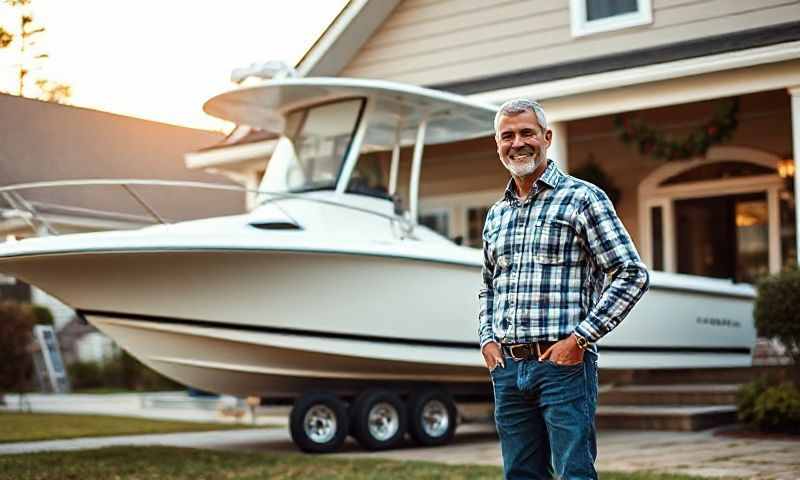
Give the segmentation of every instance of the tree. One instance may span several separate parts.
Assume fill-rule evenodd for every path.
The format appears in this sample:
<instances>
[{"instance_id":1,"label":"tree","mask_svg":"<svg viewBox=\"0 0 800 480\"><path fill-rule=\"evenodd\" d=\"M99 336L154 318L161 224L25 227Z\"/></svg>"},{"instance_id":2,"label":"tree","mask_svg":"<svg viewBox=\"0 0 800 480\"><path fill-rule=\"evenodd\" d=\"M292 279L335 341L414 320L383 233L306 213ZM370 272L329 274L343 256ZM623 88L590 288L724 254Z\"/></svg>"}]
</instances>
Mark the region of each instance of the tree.
<instances>
[{"instance_id":1,"label":"tree","mask_svg":"<svg viewBox=\"0 0 800 480\"><path fill-rule=\"evenodd\" d=\"M32 373L33 365L30 347L32 340L33 327L36 322L36 316L30 306L23 305L10 301L0 302L0 392L22 391L27 385Z\"/></svg>"},{"instance_id":2,"label":"tree","mask_svg":"<svg viewBox=\"0 0 800 480\"><path fill-rule=\"evenodd\" d=\"M35 22L31 8L32 0L4 0L7 5L19 11L19 17L20 21L18 33L15 35L0 26L0 48L8 48L16 43L19 53L19 58L17 80L17 91L20 96L26 96L29 76L32 71L40 70L43 62L49 58L48 54L41 51L39 40L46 30ZM71 95L71 87L66 84L38 77L34 82L39 92L38 96L33 96L42 100L60 103L66 103Z\"/></svg>"},{"instance_id":3,"label":"tree","mask_svg":"<svg viewBox=\"0 0 800 480\"><path fill-rule=\"evenodd\" d=\"M13 40L13 35L6 30L2 27L0 25L0 48L5 48L9 46Z\"/></svg>"}]
</instances>

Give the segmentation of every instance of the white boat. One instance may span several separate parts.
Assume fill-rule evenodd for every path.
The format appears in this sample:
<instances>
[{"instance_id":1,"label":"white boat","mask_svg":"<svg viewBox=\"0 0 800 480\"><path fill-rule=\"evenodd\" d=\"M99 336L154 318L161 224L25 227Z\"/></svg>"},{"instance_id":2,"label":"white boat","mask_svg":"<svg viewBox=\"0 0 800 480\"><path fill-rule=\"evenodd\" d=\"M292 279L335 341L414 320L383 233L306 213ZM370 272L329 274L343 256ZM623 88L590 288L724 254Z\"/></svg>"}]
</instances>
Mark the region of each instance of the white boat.
<instances>
[{"instance_id":1,"label":"white boat","mask_svg":"<svg viewBox=\"0 0 800 480\"><path fill-rule=\"evenodd\" d=\"M491 135L495 107L451 94L388 82L333 78L278 79L216 96L205 105L206 112L237 123L282 133L259 190L260 206L247 214L148 227L138 230L34 238L0 245L0 272L31 283L63 301L145 364L172 379L202 390L235 395L298 399L292 421L292 435L304 451L332 451L340 446L349 425L341 398L350 400L354 434L370 449L394 446L405 430L405 415L411 416L409 428L415 439L426 444L446 443L456 428L452 395L488 393L488 377L477 346L477 295L482 256L480 250L459 246L417 222L419 178L425 146ZM752 316L753 288L720 280L653 272L650 291L625 321L600 344L600 368L677 368L750 366L755 337ZM54 185L50 182L0 188L3 195ZM87 183L133 185L144 182L121 180ZM83 185L88 182L60 182L61 187ZM413 146L409 163L405 148Z\"/></svg>"}]
</instances>

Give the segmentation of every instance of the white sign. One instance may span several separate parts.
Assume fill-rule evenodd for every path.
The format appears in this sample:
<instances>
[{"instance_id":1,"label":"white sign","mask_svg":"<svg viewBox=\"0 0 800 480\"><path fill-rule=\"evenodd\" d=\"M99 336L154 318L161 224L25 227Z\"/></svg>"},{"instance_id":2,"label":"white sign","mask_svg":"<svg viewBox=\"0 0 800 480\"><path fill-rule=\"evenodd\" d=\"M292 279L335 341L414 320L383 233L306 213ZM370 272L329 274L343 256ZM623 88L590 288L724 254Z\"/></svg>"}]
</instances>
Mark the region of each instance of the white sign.
<instances>
[{"instance_id":1,"label":"white sign","mask_svg":"<svg viewBox=\"0 0 800 480\"><path fill-rule=\"evenodd\" d=\"M67 376L61 356L57 338L53 327L48 325L38 325L34 327L34 334L39 346L46 370L47 379L43 379L49 382L53 393L65 393L70 390Z\"/></svg>"}]
</instances>

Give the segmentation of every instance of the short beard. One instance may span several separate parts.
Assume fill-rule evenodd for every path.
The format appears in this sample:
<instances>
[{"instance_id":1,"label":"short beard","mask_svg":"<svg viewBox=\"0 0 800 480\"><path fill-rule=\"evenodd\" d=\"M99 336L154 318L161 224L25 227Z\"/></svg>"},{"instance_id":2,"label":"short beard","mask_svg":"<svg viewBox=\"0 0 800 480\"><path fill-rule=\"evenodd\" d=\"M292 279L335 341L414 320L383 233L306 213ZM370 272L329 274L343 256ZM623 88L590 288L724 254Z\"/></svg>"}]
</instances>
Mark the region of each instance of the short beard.
<instances>
[{"instance_id":1,"label":"short beard","mask_svg":"<svg viewBox=\"0 0 800 480\"><path fill-rule=\"evenodd\" d=\"M506 169L515 177L526 177L532 175L541 164L542 160L542 153L531 158L531 161L521 165L517 164L510 160L502 162Z\"/></svg>"}]
</instances>

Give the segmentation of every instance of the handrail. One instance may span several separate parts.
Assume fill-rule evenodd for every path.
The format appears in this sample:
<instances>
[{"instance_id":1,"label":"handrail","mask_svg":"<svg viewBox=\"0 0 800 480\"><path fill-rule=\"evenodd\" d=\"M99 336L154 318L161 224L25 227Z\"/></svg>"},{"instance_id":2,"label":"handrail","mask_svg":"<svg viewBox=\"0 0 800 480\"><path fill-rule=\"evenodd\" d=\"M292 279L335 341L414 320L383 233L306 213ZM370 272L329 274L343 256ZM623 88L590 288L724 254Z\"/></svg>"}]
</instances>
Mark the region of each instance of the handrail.
<instances>
[{"instance_id":1,"label":"handrail","mask_svg":"<svg viewBox=\"0 0 800 480\"><path fill-rule=\"evenodd\" d=\"M21 203L25 210L35 219L52 232L52 228L40 216L38 212L17 192L21 190L26 190L67 187L106 186L120 186L138 203L143 207L157 223L165 224L169 223L138 195L130 186L177 187L235 191L268 196L257 205L291 199L295 199L328 205L374 215L389 220L392 226L396 223L400 224L405 235L411 235L414 225L406 219L395 215L390 215L332 200L310 197L304 193L273 192L231 185L224 185L204 182L142 179L78 179L71 180L31 182L0 187L0 195L8 199L11 194L22 202L9 202L12 208L19 208ZM283 210L276 202L276 207ZM287 216L292 217L284 211Z\"/></svg>"}]
</instances>

